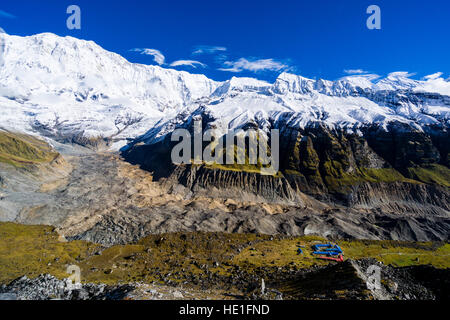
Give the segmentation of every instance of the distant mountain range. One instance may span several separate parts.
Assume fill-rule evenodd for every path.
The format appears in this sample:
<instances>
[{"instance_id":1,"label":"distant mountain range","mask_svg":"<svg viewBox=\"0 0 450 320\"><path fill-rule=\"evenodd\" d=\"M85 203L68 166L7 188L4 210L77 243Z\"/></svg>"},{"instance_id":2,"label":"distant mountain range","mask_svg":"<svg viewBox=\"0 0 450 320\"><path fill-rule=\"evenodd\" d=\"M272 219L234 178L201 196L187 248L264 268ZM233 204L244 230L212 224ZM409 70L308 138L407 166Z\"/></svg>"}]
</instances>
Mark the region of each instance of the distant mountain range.
<instances>
[{"instance_id":1,"label":"distant mountain range","mask_svg":"<svg viewBox=\"0 0 450 320\"><path fill-rule=\"evenodd\" d=\"M297 75L282 73L273 84L251 78L233 78L223 82L214 81L204 76L165 68L131 63L117 54L104 50L93 42L45 33L32 36L24 37L2 34L0 81L0 126L37 134L46 135L60 140L90 143L99 139L106 139L109 147L116 150L124 146L127 141L140 137L148 143L158 141L200 108L204 113L208 113L213 125L224 133L229 129L245 127L246 123L254 123L264 130L279 123L300 129L319 123L331 128L341 128L361 135L361 129L374 124L387 131L392 123L402 124L419 131L432 127L448 128L450 121L450 83L437 75L430 77L423 81L411 80L406 72L396 72L383 79L377 79L370 75L349 76L335 81L308 79Z\"/></svg>"}]
</instances>

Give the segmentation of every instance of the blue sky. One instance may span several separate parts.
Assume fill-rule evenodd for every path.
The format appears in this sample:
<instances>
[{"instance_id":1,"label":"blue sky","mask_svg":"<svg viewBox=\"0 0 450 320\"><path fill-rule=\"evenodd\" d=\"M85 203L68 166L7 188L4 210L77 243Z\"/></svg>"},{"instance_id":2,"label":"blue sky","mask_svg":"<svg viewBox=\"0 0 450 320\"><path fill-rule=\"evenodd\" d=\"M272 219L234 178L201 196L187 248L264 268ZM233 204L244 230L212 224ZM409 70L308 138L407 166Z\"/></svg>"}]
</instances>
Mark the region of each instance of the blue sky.
<instances>
[{"instance_id":1,"label":"blue sky","mask_svg":"<svg viewBox=\"0 0 450 320\"><path fill-rule=\"evenodd\" d=\"M249 76L272 81L281 71L286 70L312 78L336 79L346 75L345 70L359 70L382 75L395 71L407 71L415 74L415 79L437 72L443 72L445 78L450 77L450 1L444 0L387 0L254 1L236 0L218 1L210 0L206 1L130 0L125 1L43 0L38 1L15 0L0 2L0 25L8 34L29 35L44 32L52 32L62 36L67 35L94 41L106 49L119 53L130 61L148 64L156 64L197 73L202 73L216 80L224 80L234 76ZM81 7L81 30L69 30L66 26L66 9L71 3ZM374 4L381 8L381 30L370 30L366 28L367 7Z\"/></svg>"}]
</instances>

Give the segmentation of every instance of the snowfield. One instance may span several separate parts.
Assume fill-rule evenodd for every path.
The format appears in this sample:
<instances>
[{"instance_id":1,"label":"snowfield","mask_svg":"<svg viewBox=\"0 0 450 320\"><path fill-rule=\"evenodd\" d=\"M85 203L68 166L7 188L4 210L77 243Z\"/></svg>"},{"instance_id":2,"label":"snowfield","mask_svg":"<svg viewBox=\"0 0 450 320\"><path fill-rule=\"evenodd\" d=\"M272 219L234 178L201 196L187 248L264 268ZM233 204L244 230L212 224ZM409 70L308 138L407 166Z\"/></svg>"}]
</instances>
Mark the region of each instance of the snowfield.
<instances>
[{"instance_id":1,"label":"snowfield","mask_svg":"<svg viewBox=\"0 0 450 320\"><path fill-rule=\"evenodd\" d=\"M93 42L46 33L25 37L16 36L0 33L0 127L40 135L44 134L59 137L82 136L89 138L112 138L112 149L119 149L130 139L142 136L147 143L155 142L201 109L214 119L213 124L224 133L229 129L238 128L250 122L256 123L262 128L268 127L269 120L273 122L282 121L293 127L304 127L319 121L332 128L343 128L356 132L363 125L378 124L385 129L390 122L406 123L419 130L428 125L448 126L450 122L450 82L442 78L440 74L431 75L421 81L411 79L407 72L395 72L382 79L369 75L348 76L334 81L309 79L298 75L283 73L272 83L250 78L234 78L220 83L204 76L155 66L130 63L119 55L105 50Z\"/></svg>"}]
</instances>

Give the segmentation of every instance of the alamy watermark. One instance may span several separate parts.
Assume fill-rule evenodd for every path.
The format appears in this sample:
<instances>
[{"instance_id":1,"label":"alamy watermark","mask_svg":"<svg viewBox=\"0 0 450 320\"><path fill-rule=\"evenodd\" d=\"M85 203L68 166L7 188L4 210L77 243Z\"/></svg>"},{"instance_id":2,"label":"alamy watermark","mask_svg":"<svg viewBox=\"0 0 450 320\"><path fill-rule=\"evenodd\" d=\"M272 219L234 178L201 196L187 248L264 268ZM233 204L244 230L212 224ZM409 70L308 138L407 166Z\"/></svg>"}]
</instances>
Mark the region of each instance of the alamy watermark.
<instances>
[{"instance_id":1,"label":"alamy watermark","mask_svg":"<svg viewBox=\"0 0 450 320\"><path fill-rule=\"evenodd\" d=\"M371 265L367 268L366 273L367 277L366 284L368 289L371 290L380 290L381 288L381 267L376 265Z\"/></svg>"},{"instance_id":2,"label":"alamy watermark","mask_svg":"<svg viewBox=\"0 0 450 320\"><path fill-rule=\"evenodd\" d=\"M174 164L204 164L211 165L215 164L238 165L251 165L263 175L274 175L278 173L279 169L279 129L272 129L269 137L262 131L258 129L249 129L245 131L241 129L229 131L226 135L221 136L216 129L209 129L202 133L202 121L196 120L194 123L193 138L189 130L182 128L176 129L172 134L171 141L180 141L173 148L171 154L171 159ZM205 142L210 144L203 148Z\"/></svg>"},{"instance_id":3,"label":"alamy watermark","mask_svg":"<svg viewBox=\"0 0 450 320\"><path fill-rule=\"evenodd\" d=\"M72 289L78 289L81 285L81 270L79 266L75 265L69 265L66 270L66 274L67 272L70 276L68 278L67 286L71 288Z\"/></svg>"},{"instance_id":4,"label":"alamy watermark","mask_svg":"<svg viewBox=\"0 0 450 320\"><path fill-rule=\"evenodd\" d=\"M381 10L379 6L375 5L371 5L367 8L366 13L370 15L366 21L366 25L369 30L373 30L375 29L380 30L381 28Z\"/></svg>"},{"instance_id":5,"label":"alamy watermark","mask_svg":"<svg viewBox=\"0 0 450 320\"><path fill-rule=\"evenodd\" d=\"M73 30L75 29L80 30L81 28L81 10L79 6L77 5L71 5L67 7L66 13L71 15L67 18L66 23L66 25L69 30Z\"/></svg>"}]
</instances>

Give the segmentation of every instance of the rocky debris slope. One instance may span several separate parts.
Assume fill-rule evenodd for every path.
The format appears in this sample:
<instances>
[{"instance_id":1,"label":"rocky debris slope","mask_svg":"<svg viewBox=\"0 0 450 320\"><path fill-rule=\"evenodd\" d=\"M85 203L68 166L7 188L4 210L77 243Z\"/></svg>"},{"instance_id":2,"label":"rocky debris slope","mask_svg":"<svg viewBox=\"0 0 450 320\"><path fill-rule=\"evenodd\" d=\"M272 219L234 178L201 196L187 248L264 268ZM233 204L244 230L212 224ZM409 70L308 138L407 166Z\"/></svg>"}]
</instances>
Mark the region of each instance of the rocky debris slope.
<instances>
[{"instance_id":1,"label":"rocky debris slope","mask_svg":"<svg viewBox=\"0 0 450 320\"><path fill-rule=\"evenodd\" d=\"M126 299L139 300L222 299L230 299L301 300L305 299L382 300L441 300L445 301L449 299L448 269L437 269L430 266L416 266L397 268L385 265L374 259L365 259L353 260L349 259L341 263L334 263L324 266L318 266L297 271L281 270L276 271L260 268L254 276L238 270L232 280L232 285L242 290L240 295L228 293L224 284L224 290L209 289L217 281L216 277L209 277L210 284L207 279L201 280L203 289L184 288L173 283L169 286L136 283L127 285L109 286L102 284L71 284L70 280L60 280L48 274L43 274L34 279L30 279L24 276L13 281L9 284L0 286L0 300L121 300ZM380 281L377 286L370 278L369 267L375 267L380 269ZM261 279L266 279L264 286L261 286ZM435 277L436 272L440 277Z\"/></svg>"},{"instance_id":2,"label":"rocky debris slope","mask_svg":"<svg viewBox=\"0 0 450 320\"><path fill-rule=\"evenodd\" d=\"M70 163L66 161L64 157L48 144L44 141L28 135L4 131L0 129L0 221L14 221L22 210L39 206L52 201L52 197L47 193L55 189L64 184L72 169Z\"/></svg>"},{"instance_id":3,"label":"rocky debris slope","mask_svg":"<svg viewBox=\"0 0 450 320\"><path fill-rule=\"evenodd\" d=\"M70 279L60 280L48 274L43 274L33 279L24 276L13 281L9 284L0 287L0 299L15 300L51 300L55 299L60 300L121 300L135 288L129 285L112 286L89 284L72 284Z\"/></svg>"},{"instance_id":4,"label":"rocky debris slope","mask_svg":"<svg viewBox=\"0 0 450 320\"><path fill-rule=\"evenodd\" d=\"M331 237L378 239L396 239L422 241L448 239L450 224L449 218L444 216L425 214L421 210L403 212L401 216L395 212L387 213L369 207L363 208L336 208L300 193L302 204L277 203L265 203L265 199L253 197L241 190L230 190L228 196L238 197L239 201L220 197L223 193L220 187L200 196L190 189L178 184L154 182L151 174L127 163L115 156L91 153L80 156L67 158L73 169L69 177L60 184L43 192L38 191L16 192L8 191L0 202L4 205L13 202L21 205L10 213L1 215L3 220L29 224L46 224L56 226L60 234L70 239L82 239L110 245L135 241L147 234L182 231L199 231L254 232L268 234L303 235L316 234ZM23 184L31 186L31 181L28 175Z\"/></svg>"},{"instance_id":5,"label":"rocky debris slope","mask_svg":"<svg viewBox=\"0 0 450 320\"><path fill-rule=\"evenodd\" d=\"M270 281L267 286L271 286L282 292L285 299L348 299L353 300L358 299L395 300L446 300L450 299L448 282L427 281L426 277L433 270L445 277L448 273L448 269L442 270L427 266L417 266L402 268L387 266L374 259L365 259L353 260L349 259L341 263L335 263L321 268L300 271L284 280L280 279ZM380 269L380 281L377 286L372 277L373 273L368 272L370 266Z\"/></svg>"},{"instance_id":6,"label":"rocky debris slope","mask_svg":"<svg viewBox=\"0 0 450 320\"><path fill-rule=\"evenodd\" d=\"M278 234L296 236L313 234L333 238L384 239L422 241L447 241L450 228L450 219L446 218L419 216L421 217L405 217L394 215L342 210L319 213L312 211L293 208L286 212L274 215L268 213L255 205L235 210L231 213L217 209L213 210L202 208L202 201L195 201L187 210L170 205L166 205L149 210L130 212L124 215L110 214L104 216L96 224L84 231L68 237L70 239L87 240L109 245L134 241L148 234L181 231L216 231L248 233ZM62 227L61 232L66 232Z\"/></svg>"},{"instance_id":7,"label":"rocky debris slope","mask_svg":"<svg viewBox=\"0 0 450 320\"><path fill-rule=\"evenodd\" d=\"M397 267L387 266L373 259L362 259L350 262L357 272L366 283L368 279L367 269L372 265L379 267L381 270L381 280L379 288L373 287L368 287L375 299L388 300L448 300L450 297L449 292L448 269L437 269L429 265L414 266L408 267ZM428 278L432 274L435 276Z\"/></svg>"},{"instance_id":8,"label":"rocky debris slope","mask_svg":"<svg viewBox=\"0 0 450 320\"><path fill-rule=\"evenodd\" d=\"M71 284L70 280L60 280L48 274L43 274L33 279L24 276L13 281L9 284L0 286L0 300L99 300L194 300L200 299L207 300L217 300L232 299L236 298L223 290L216 290L208 289L202 290L183 287L169 286L140 283L136 283L124 285L110 286L103 284Z\"/></svg>"}]
</instances>

